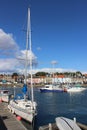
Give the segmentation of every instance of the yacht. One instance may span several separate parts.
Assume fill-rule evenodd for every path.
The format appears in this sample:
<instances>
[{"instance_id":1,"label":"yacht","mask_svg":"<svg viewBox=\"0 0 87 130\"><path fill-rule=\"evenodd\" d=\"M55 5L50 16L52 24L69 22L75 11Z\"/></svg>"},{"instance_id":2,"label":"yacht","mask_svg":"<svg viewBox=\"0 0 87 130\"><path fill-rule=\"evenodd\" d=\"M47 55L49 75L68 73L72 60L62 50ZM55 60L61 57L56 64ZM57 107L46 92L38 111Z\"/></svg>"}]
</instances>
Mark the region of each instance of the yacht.
<instances>
[{"instance_id":1,"label":"yacht","mask_svg":"<svg viewBox=\"0 0 87 130\"><path fill-rule=\"evenodd\" d=\"M24 93L23 99L19 97L20 98L16 99L15 98L11 100L10 101L8 107L9 109L12 113L17 115L29 122L31 123L33 122L35 117L37 114L37 109L36 111L37 104L34 100L33 86L32 81L32 56L30 56L29 64L30 68L31 76L31 89L30 87L31 95L31 99L27 98L27 92L29 89L28 90L27 80L27 76L28 60L28 55L29 43L28 38L30 41L30 52L32 52L31 47L31 35L30 20L30 8L28 8L28 18L27 33L26 52L25 67L25 79L24 83L25 82L22 89L23 91L23 95Z\"/></svg>"},{"instance_id":2,"label":"yacht","mask_svg":"<svg viewBox=\"0 0 87 130\"><path fill-rule=\"evenodd\" d=\"M44 86L45 87L40 88L40 92L63 92L64 90L63 86L61 85L63 84L48 84Z\"/></svg>"}]
</instances>

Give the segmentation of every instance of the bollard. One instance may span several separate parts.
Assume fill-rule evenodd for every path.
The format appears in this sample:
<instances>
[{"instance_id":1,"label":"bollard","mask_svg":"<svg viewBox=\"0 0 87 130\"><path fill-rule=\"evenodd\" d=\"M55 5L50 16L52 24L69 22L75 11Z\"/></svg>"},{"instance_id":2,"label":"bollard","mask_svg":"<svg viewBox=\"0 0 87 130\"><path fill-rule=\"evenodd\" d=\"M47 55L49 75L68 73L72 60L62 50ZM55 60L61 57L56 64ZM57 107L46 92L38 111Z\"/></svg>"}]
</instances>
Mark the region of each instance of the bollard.
<instances>
[{"instance_id":1,"label":"bollard","mask_svg":"<svg viewBox=\"0 0 87 130\"><path fill-rule=\"evenodd\" d=\"M73 118L75 123L76 123L76 118L75 117Z\"/></svg>"},{"instance_id":2,"label":"bollard","mask_svg":"<svg viewBox=\"0 0 87 130\"><path fill-rule=\"evenodd\" d=\"M49 130L52 130L52 126L50 122L49 125Z\"/></svg>"}]
</instances>

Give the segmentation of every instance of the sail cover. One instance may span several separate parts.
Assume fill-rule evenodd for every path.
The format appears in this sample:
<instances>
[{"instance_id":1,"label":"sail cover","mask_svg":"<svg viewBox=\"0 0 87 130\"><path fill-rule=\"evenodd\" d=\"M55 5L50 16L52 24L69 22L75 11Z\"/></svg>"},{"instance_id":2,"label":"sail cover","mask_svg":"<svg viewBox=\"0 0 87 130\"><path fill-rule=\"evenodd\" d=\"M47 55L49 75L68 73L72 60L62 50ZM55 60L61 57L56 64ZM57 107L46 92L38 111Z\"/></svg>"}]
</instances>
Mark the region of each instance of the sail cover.
<instances>
[{"instance_id":1,"label":"sail cover","mask_svg":"<svg viewBox=\"0 0 87 130\"><path fill-rule=\"evenodd\" d=\"M28 85L24 84L22 90L22 91L25 95L27 91L27 86Z\"/></svg>"}]
</instances>

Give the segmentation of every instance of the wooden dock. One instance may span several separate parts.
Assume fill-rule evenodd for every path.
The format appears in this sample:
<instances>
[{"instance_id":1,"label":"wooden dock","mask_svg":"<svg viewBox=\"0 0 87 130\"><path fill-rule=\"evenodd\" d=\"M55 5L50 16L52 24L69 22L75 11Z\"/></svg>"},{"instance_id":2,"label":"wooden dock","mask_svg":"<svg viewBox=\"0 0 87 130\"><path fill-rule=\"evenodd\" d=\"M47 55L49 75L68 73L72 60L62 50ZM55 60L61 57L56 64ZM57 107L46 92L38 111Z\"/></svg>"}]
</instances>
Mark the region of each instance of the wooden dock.
<instances>
[{"instance_id":1,"label":"wooden dock","mask_svg":"<svg viewBox=\"0 0 87 130\"><path fill-rule=\"evenodd\" d=\"M16 116L14 115L9 111L7 105L8 107L8 104L3 102L0 102L0 130L27 130L27 128L25 128L23 124L22 125L21 121L17 120Z\"/></svg>"}]
</instances>

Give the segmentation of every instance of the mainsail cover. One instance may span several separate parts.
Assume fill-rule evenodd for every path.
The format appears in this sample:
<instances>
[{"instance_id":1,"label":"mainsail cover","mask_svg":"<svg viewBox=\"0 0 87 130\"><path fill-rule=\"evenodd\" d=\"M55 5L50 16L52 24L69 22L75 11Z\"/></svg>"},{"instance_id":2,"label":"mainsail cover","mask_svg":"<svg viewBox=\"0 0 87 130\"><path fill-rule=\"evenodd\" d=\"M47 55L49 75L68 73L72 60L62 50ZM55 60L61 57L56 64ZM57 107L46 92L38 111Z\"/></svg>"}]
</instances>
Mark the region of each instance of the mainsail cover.
<instances>
[{"instance_id":1,"label":"mainsail cover","mask_svg":"<svg viewBox=\"0 0 87 130\"><path fill-rule=\"evenodd\" d=\"M27 92L27 86L28 85L24 84L22 90L22 91L25 95Z\"/></svg>"}]
</instances>

